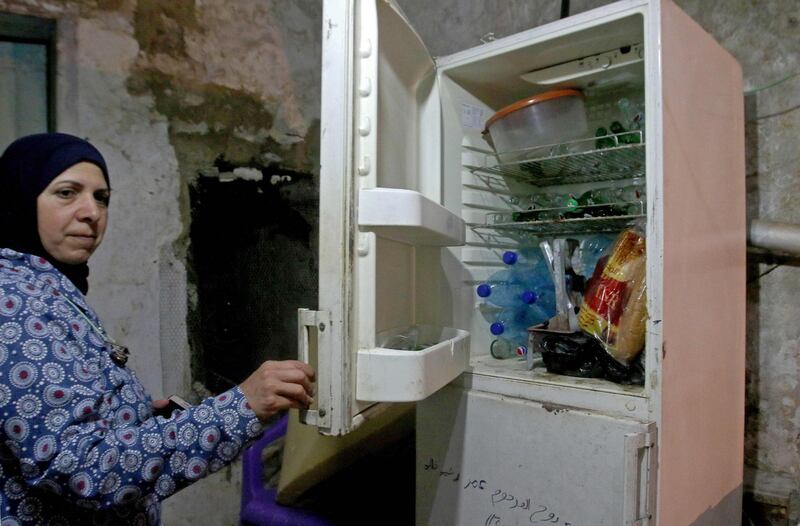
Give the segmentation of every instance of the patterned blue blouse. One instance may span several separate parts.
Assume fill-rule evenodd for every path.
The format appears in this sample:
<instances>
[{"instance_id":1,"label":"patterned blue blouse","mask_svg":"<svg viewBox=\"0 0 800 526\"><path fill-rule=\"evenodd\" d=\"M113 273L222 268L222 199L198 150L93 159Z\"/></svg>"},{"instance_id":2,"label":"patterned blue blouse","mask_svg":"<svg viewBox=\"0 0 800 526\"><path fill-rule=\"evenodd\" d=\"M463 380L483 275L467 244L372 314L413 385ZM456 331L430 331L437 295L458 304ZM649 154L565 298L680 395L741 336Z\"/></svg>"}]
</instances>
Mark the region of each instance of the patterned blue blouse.
<instances>
[{"instance_id":1,"label":"patterned blue blouse","mask_svg":"<svg viewBox=\"0 0 800 526\"><path fill-rule=\"evenodd\" d=\"M160 501L178 490L233 461L247 444L259 435L263 428L237 387L168 418L152 415L152 401L133 371L115 364L110 357L108 345L77 308L100 329L99 319L72 283L44 259L0 248L0 525L77 525L160 524Z\"/></svg>"}]
</instances>

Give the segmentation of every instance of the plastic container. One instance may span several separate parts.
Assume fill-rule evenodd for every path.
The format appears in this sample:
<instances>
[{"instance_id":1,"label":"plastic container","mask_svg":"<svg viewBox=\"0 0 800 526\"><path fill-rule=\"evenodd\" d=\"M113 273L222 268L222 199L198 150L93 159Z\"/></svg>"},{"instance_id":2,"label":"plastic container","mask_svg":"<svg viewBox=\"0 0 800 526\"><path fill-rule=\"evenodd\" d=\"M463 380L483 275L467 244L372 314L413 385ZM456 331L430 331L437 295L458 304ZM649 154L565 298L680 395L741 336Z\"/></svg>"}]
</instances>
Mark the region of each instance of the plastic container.
<instances>
[{"instance_id":1,"label":"plastic container","mask_svg":"<svg viewBox=\"0 0 800 526\"><path fill-rule=\"evenodd\" d=\"M528 154L519 151L546 145L556 144L587 137L588 129L583 97L580 91L572 89L561 89L538 94L516 102L500 110L487 120L483 133L484 137L495 150L503 163L525 158Z\"/></svg>"},{"instance_id":2,"label":"plastic container","mask_svg":"<svg viewBox=\"0 0 800 526\"><path fill-rule=\"evenodd\" d=\"M280 505L276 501L277 489L266 488L262 479L262 465L261 454L266 447L286 434L288 423L288 415L284 415L279 420L266 430L262 437L244 452L242 472L243 478L241 498L240 517L242 526L280 526L290 524L300 526L334 526L331 521L312 512L298 508Z\"/></svg>"}]
</instances>

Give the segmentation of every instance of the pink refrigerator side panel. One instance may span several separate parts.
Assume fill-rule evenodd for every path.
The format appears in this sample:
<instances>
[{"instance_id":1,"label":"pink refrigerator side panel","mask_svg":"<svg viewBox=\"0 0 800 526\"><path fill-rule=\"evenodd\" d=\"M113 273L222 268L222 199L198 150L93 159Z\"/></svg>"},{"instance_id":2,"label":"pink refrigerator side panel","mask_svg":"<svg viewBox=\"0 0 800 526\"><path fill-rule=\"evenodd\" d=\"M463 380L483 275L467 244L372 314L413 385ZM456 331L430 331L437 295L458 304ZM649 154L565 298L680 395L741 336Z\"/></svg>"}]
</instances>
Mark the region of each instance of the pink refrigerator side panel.
<instances>
[{"instance_id":1,"label":"pink refrigerator side panel","mask_svg":"<svg viewBox=\"0 0 800 526\"><path fill-rule=\"evenodd\" d=\"M663 283L663 372L661 388L661 404L659 478L659 525L739 524L743 460L745 348L746 227L743 102L741 69L737 62L671 2L662 3L663 196L664 254Z\"/></svg>"}]
</instances>

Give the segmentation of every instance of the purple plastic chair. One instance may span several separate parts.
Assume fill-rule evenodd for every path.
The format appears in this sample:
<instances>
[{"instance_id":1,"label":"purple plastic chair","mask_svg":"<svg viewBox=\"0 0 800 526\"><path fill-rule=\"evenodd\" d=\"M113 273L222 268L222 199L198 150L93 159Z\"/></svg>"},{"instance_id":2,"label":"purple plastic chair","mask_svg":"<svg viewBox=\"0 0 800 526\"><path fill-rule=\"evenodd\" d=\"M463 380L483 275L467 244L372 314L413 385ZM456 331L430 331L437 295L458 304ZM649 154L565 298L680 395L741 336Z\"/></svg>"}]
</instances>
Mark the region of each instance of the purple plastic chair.
<instances>
[{"instance_id":1,"label":"purple plastic chair","mask_svg":"<svg viewBox=\"0 0 800 526\"><path fill-rule=\"evenodd\" d=\"M262 480L261 455L264 448L277 439L286 434L288 422L288 415L284 415L273 425L265 431L263 436L243 453L243 481L240 522L244 526L333 526L330 522L314 514L304 510L281 505L275 502L277 490L265 488Z\"/></svg>"}]
</instances>

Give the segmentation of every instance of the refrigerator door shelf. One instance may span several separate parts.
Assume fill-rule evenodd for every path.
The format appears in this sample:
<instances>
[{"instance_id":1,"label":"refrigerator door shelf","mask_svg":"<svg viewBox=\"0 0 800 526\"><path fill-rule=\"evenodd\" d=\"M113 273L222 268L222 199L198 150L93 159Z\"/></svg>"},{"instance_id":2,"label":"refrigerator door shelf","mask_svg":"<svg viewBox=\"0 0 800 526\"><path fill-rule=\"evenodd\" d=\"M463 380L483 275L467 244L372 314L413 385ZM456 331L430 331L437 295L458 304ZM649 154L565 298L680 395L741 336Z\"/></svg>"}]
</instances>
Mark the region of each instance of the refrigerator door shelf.
<instances>
[{"instance_id":1,"label":"refrigerator door shelf","mask_svg":"<svg viewBox=\"0 0 800 526\"><path fill-rule=\"evenodd\" d=\"M382 237L411 245L430 246L459 246L465 243L465 221L437 203L412 190L387 188L362 189L359 193L359 228L363 231L371 231Z\"/></svg>"},{"instance_id":2,"label":"refrigerator door shelf","mask_svg":"<svg viewBox=\"0 0 800 526\"><path fill-rule=\"evenodd\" d=\"M361 401L411 402L424 399L464 372L469 360L469 335L467 331L452 328L417 325L389 330L378 334L378 348L358 350L356 398Z\"/></svg>"}]
</instances>

